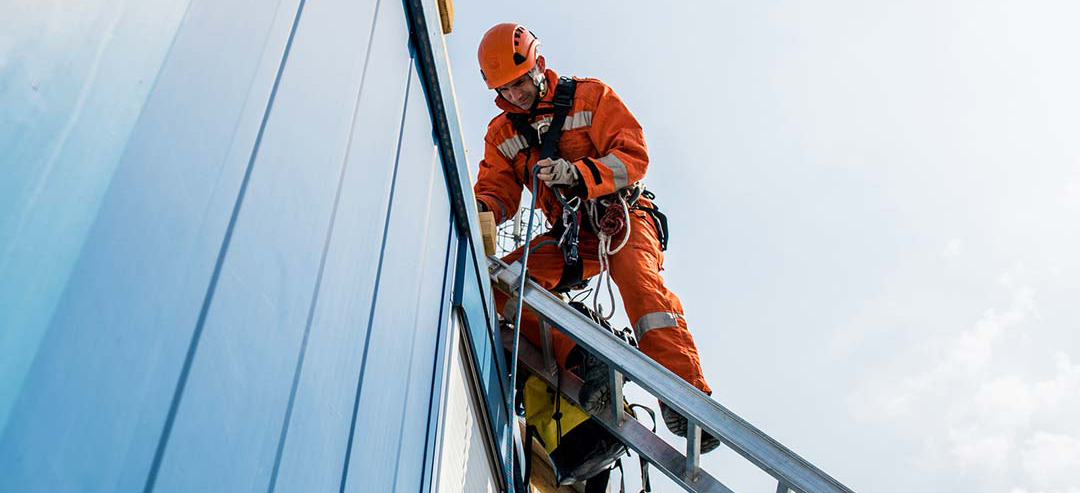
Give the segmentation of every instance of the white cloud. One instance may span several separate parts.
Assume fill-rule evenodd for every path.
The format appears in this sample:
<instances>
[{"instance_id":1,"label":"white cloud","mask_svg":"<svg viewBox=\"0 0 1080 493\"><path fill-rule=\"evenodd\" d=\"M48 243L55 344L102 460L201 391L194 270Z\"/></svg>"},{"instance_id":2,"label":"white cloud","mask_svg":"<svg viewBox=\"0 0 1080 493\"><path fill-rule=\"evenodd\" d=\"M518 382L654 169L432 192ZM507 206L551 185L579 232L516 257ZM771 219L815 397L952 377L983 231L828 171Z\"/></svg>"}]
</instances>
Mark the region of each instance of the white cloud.
<instances>
[{"instance_id":1,"label":"white cloud","mask_svg":"<svg viewBox=\"0 0 1080 493\"><path fill-rule=\"evenodd\" d=\"M1058 418L1076 420L1078 415L1074 413L1080 409L1080 364L1072 364L1068 355L1059 351L1054 357L1057 373L1054 378L1034 385L1033 394L1045 416L1051 419Z\"/></svg>"},{"instance_id":2,"label":"white cloud","mask_svg":"<svg viewBox=\"0 0 1080 493\"><path fill-rule=\"evenodd\" d=\"M1062 434L1054 434L1040 431L1036 433L1025 442L1023 451L1021 453L1023 469L1034 484L1052 491L1075 491L1080 489L1080 438Z\"/></svg>"},{"instance_id":3,"label":"white cloud","mask_svg":"<svg viewBox=\"0 0 1080 493\"><path fill-rule=\"evenodd\" d=\"M1010 455L1012 443L1011 437L1006 433L995 431L989 432L977 426L969 426L962 429L952 429L948 430L949 454L958 465L969 468L975 467L993 470L999 470L1007 464Z\"/></svg>"},{"instance_id":4,"label":"white cloud","mask_svg":"<svg viewBox=\"0 0 1080 493\"><path fill-rule=\"evenodd\" d=\"M942 255L947 258L957 257L957 256L961 255L962 251L964 245L962 240L958 238L951 238L946 244L943 250Z\"/></svg>"},{"instance_id":5,"label":"white cloud","mask_svg":"<svg viewBox=\"0 0 1080 493\"><path fill-rule=\"evenodd\" d=\"M1075 207L1080 205L1080 173L1075 173L1071 176L1066 178L1064 182L1063 192L1060 201L1061 205L1068 207L1070 206Z\"/></svg>"},{"instance_id":6,"label":"white cloud","mask_svg":"<svg viewBox=\"0 0 1080 493\"><path fill-rule=\"evenodd\" d=\"M1017 362L1017 348L1033 338L1029 331L1039 319L1034 289L1019 281L1023 273L1002 276L999 283L1011 296L1007 306L988 309L970 328L946 339L925 369L883 385L880 376L850 400L860 418L883 421L900 429L920 429L925 467L943 471L958 468L960 472L982 478L986 491L1017 493L1080 493L1080 394L1080 368L1067 353L1054 348L1044 355L1030 354L1036 366ZM1012 485L1012 489L996 489L1001 483Z\"/></svg>"},{"instance_id":7,"label":"white cloud","mask_svg":"<svg viewBox=\"0 0 1080 493\"><path fill-rule=\"evenodd\" d=\"M1029 287L1016 284L1011 276L1005 275L999 282L1011 292L1011 302L1003 312L993 308L986 311L973 327L946 341L935 363L931 363L928 370L899 378L894 385L873 385L854 395L852 404L857 415L870 419L877 417L891 420L918 414L918 410L927 409L926 403L937 400L944 400L957 395L957 386L963 386L970 402L980 390L982 399L1009 415L1000 417L1005 420L1026 419L1026 405L1013 406L1007 393L1030 393L1014 382L1002 381L981 389L977 385L987 381L995 351L1008 332L1020 326L1036 312L1034 290ZM953 410L953 414L972 414L970 409Z\"/></svg>"},{"instance_id":8,"label":"white cloud","mask_svg":"<svg viewBox=\"0 0 1080 493\"><path fill-rule=\"evenodd\" d=\"M1036 404L1031 391L1031 386L1015 375L1011 375L985 384L980 385L974 396L973 403L979 422L988 424L998 428L1010 429L1025 426L1029 423Z\"/></svg>"},{"instance_id":9,"label":"white cloud","mask_svg":"<svg viewBox=\"0 0 1080 493\"><path fill-rule=\"evenodd\" d=\"M1001 282L1011 289L1012 298L1010 305L1003 313L991 308L985 312L972 329L962 333L949 345L945 356L931 371L907 379L907 392L920 392L950 384L956 380L981 376L987 370L996 348L1007 331L1020 325L1031 317L1035 312L1034 290L1026 286L1015 286L1010 277L1004 276Z\"/></svg>"}]
</instances>

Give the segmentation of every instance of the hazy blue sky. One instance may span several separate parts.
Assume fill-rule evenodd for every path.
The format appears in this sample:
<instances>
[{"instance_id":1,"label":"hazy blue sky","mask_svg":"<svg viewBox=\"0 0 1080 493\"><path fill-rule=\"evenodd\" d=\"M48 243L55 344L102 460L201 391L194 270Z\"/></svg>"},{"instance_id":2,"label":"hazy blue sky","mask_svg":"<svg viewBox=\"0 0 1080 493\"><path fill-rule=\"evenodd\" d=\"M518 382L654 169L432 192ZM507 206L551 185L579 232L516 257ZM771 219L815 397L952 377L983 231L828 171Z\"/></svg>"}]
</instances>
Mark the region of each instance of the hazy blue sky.
<instances>
[{"instance_id":1,"label":"hazy blue sky","mask_svg":"<svg viewBox=\"0 0 1080 493\"><path fill-rule=\"evenodd\" d=\"M540 38L550 66L561 74L600 78L617 91L644 126L652 160L646 181L671 219L672 241L666 262L666 282L682 299L716 399L858 492L1080 493L1080 104L1079 3L1066 1L937 1L583 2L457 2L454 33L446 37L470 163L475 174L487 121L497 112L477 72L476 46L485 29L500 21L522 22ZM731 453L713 452L703 465L737 492L772 491L773 482ZM676 491L671 484L655 479L655 491Z\"/></svg>"}]
</instances>

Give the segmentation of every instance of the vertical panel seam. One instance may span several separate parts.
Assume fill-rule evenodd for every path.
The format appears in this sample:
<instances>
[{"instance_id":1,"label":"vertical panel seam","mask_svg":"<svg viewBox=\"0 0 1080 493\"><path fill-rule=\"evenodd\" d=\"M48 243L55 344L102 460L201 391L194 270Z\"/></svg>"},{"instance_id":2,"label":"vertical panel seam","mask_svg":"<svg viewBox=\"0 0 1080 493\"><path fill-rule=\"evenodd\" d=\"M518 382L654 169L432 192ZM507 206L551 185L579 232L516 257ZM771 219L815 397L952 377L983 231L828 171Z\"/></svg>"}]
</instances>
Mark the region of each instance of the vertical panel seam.
<instances>
[{"instance_id":1,"label":"vertical panel seam","mask_svg":"<svg viewBox=\"0 0 1080 493\"><path fill-rule=\"evenodd\" d=\"M405 117L408 106L409 96L412 86L413 64L409 64L409 69L406 81L405 99L402 111L397 146L383 231L376 277L374 284L362 358L357 383L351 422L346 448L339 493L343 493L346 485L354 437L364 375L370 347L370 341L375 310L378 299L379 288L381 281L383 264L385 257L387 234L389 228L399 166L405 122Z\"/></svg>"},{"instance_id":2,"label":"vertical panel seam","mask_svg":"<svg viewBox=\"0 0 1080 493\"><path fill-rule=\"evenodd\" d=\"M325 239L301 345L291 387L290 394L280 434L267 493L274 493L290 424L311 330L318 301L326 263L332 239L344 183L352 148L352 143L364 87L368 74L368 65L370 61L375 32L379 14L379 0L375 5L364 62L361 72L361 79L356 94L353 112L338 180L327 233Z\"/></svg>"},{"instance_id":3,"label":"vertical panel seam","mask_svg":"<svg viewBox=\"0 0 1080 493\"><path fill-rule=\"evenodd\" d=\"M453 314L452 290L456 282L456 268L454 281L450 279L451 262L452 252L456 253L457 249L452 247L456 231L454 225L454 216L452 211L447 222L449 224L446 248L446 254L444 258L443 294L438 321L437 345L432 364L434 368L429 395L428 427L425 436L425 447L421 469L421 493L429 493L433 488L434 477L436 467L434 463L438 438L438 418L442 409L443 403L441 398L436 403L436 392L441 389L439 380L445 380L445 376L440 369L440 362L444 367L447 357L447 351L445 339L449 330L450 318Z\"/></svg>"},{"instance_id":4,"label":"vertical panel seam","mask_svg":"<svg viewBox=\"0 0 1080 493\"><path fill-rule=\"evenodd\" d=\"M425 232L424 238L419 249L423 260L419 272L419 280L423 281L425 268L428 267L427 256L425 251L430 240L428 232L431 221L431 214L435 173L435 166L439 151L436 141L433 137L432 158L427 193L427 206L423 225L421 230ZM413 318L413 330L410 345L409 357L405 381L404 406L407 412L409 405L409 396L412 389L411 375L414 369L413 364L416 357L416 341L418 329L420 311L418 308ZM406 429L403 417L402 424L399 428L395 463L393 477L396 492L402 458L403 439ZM422 298L423 283L419 282L415 293L418 300Z\"/></svg>"},{"instance_id":5,"label":"vertical panel seam","mask_svg":"<svg viewBox=\"0 0 1080 493\"><path fill-rule=\"evenodd\" d=\"M239 215L265 130L276 96L296 31L306 0L300 0L275 78L274 82L260 126L230 218L207 290L174 393L170 407L154 456L143 492L149 493L154 489L157 477L171 433L191 368L205 324L224 262Z\"/></svg>"}]
</instances>

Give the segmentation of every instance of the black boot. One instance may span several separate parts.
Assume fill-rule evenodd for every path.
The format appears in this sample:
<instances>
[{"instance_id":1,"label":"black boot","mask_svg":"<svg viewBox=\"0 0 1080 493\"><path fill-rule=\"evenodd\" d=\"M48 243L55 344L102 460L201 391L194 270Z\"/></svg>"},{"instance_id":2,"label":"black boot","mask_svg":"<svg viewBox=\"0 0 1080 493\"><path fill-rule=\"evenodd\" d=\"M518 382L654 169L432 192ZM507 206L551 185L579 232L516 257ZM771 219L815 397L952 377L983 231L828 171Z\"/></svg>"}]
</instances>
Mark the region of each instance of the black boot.
<instances>
[{"instance_id":1,"label":"black boot","mask_svg":"<svg viewBox=\"0 0 1080 493\"><path fill-rule=\"evenodd\" d=\"M610 401L610 385L609 380L610 368L604 361L579 347L574 347L567 359L567 365L573 373L580 377L584 382L580 391L578 399L584 409L591 414L600 414L606 411Z\"/></svg>"},{"instance_id":2,"label":"black boot","mask_svg":"<svg viewBox=\"0 0 1080 493\"><path fill-rule=\"evenodd\" d=\"M681 437L686 437L688 432L688 419L669 407L664 403L660 401L660 407L662 416L667 427L674 435ZM700 450L702 454L709 452L717 448L720 444L719 440L703 430L702 430Z\"/></svg>"}]
</instances>

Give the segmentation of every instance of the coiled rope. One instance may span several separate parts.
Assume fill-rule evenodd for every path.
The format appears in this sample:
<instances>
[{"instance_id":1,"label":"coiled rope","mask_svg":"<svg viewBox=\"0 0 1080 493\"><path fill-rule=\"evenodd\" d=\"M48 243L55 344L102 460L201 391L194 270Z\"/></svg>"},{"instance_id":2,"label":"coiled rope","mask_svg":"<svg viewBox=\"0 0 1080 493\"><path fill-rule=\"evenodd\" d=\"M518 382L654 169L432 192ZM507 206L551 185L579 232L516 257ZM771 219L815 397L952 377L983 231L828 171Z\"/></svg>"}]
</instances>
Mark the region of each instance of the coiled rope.
<instances>
[{"instance_id":1,"label":"coiled rope","mask_svg":"<svg viewBox=\"0 0 1080 493\"><path fill-rule=\"evenodd\" d=\"M597 286L593 293L593 310L606 321L611 319L615 313L615 300L612 288L612 278L610 270L610 256L616 254L627 244L631 231L630 216L629 212L630 206L624 194L622 190L615 194L615 200L596 199L588 201L587 206L591 223L598 238L598 255L600 266L600 275ZM599 303L599 293L605 285L609 296L610 306L610 312L605 313ZM615 237L624 231L621 242L614 249L611 245ZM640 192L635 188L629 192L634 202ZM598 204L605 207L603 216L598 215Z\"/></svg>"}]
</instances>

